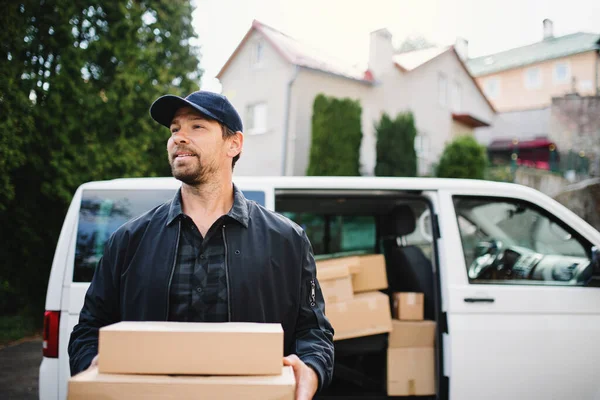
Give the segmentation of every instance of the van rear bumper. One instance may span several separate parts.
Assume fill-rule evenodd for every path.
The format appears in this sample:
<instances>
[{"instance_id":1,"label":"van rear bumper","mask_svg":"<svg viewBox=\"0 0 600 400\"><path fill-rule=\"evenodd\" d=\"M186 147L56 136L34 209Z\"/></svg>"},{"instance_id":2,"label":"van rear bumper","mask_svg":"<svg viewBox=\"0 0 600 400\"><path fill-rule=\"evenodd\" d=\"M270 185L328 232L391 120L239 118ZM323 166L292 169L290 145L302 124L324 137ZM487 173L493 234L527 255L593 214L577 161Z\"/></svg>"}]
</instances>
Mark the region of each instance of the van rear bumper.
<instances>
[{"instance_id":1,"label":"van rear bumper","mask_svg":"<svg viewBox=\"0 0 600 400\"><path fill-rule=\"evenodd\" d=\"M39 400L59 400L59 358L51 358L43 357L39 370Z\"/></svg>"}]
</instances>

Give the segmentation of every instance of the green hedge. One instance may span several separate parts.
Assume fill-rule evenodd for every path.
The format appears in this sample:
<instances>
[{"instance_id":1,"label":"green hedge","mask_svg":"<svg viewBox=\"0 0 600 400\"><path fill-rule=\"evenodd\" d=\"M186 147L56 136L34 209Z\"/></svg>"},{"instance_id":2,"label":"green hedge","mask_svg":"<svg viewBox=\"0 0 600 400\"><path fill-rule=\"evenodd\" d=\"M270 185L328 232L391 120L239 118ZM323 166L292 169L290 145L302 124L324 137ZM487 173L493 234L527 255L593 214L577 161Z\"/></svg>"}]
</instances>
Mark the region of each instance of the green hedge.
<instances>
[{"instance_id":1,"label":"green hedge","mask_svg":"<svg viewBox=\"0 0 600 400\"><path fill-rule=\"evenodd\" d=\"M360 176L360 148L362 139L361 120L362 109L359 101L346 98L340 99L319 94L315 99L313 104L312 131L309 165L306 172L307 176Z\"/></svg>"},{"instance_id":2,"label":"green hedge","mask_svg":"<svg viewBox=\"0 0 600 400\"><path fill-rule=\"evenodd\" d=\"M447 178L485 179L485 173L488 162L486 148L478 143L475 138L469 135L464 135L456 138L446 146L439 162L436 173L438 177Z\"/></svg>"},{"instance_id":3,"label":"green hedge","mask_svg":"<svg viewBox=\"0 0 600 400\"><path fill-rule=\"evenodd\" d=\"M405 113L399 113L393 121L388 114L384 113L375 127L377 142L377 157L375 171L375 176L405 176L412 177L417 175L417 158L414 146L416 131L413 114L410 111Z\"/></svg>"}]
</instances>

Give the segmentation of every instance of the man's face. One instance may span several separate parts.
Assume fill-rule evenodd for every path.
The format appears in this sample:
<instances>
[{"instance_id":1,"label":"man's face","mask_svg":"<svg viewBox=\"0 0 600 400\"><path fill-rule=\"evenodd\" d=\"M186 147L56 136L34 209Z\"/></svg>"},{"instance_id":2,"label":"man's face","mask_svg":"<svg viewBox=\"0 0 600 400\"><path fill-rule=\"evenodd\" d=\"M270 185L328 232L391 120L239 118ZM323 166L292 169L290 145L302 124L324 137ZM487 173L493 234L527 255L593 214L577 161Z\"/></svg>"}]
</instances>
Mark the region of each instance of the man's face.
<instances>
[{"instance_id":1,"label":"man's face","mask_svg":"<svg viewBox=\"0 0 600 400\"><path fill-rule=\"evenodd\" d=\"M213 176L217 175L221 168L231 168L231 159L227 155L227 141L223 137L221 125L216 121L207 119L191 107L185 107L178 110L173 119L170 127L171 135L167 144L168 155L173 177L189 185L200 185L206 183Z\"/></svg>"}]
</instances>

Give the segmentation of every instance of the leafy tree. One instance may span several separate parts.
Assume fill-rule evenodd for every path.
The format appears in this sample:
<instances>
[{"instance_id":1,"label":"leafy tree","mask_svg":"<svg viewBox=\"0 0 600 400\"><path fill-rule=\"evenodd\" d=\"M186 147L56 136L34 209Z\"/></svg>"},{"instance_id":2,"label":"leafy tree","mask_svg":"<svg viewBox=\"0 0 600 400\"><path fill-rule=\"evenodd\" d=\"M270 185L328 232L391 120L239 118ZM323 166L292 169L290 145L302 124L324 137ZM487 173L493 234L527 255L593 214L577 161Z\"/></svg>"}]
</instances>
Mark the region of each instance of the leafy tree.
<instances>
[{"instance_id":1,"label":"leafy tree","mask_svg":"<svg viewBox=\"0 0 600 400\"><path fill-rule=\"evenodd\" d=\"M437 176L444 178L484 179L486 167L488 162L485 146L480 145L473 136L467 135L463 135L458 137L446 146L440 160L437 169Z\"/></svg>"},{"instance_id":2,"label":"leafy tree","mask_svg":"<svg viewBox=\"0 0 600 400\"><path fill-rule=\"evenodd\" d=\"M413 35L408 37L402 42L398 48L398 52L402 53L403 52L407 52L435 47L435 43L431 42L421 35Z\"/></svg>"},{"instance_id":3,"label":"leafy tree","mask_svg":"<svg viewBox=\"0 0 600 400\"><path fill-rule=\"evenodd\" d=\"M341 99L320 94L315 97L313 105L312 128L312 139L310 152L309 165L307 169L307 176L360 176L360 147L362 139L361 120L362 109L359 101L347 98Z\"/></svg>"},{"instance_id":4,"label":"leafy tree","mask_svg":"<svg viewBox=\"0 0 600 400\"><path fill-rule=\"evenodd\" d=\"M90 0L29 0L6 6L0 20L3 26L0 71L0 111L5 118L0 122L0 219L4 232L11 232L0 243L1 252L5 257L0 273L0 282L7 282L16 289L38 319L43 302L52 258L67 207L77 186L86 181L121 177L170 175L165 149L168 132L150 119L148 111L151 102L159 96L168 93L183 95L197 89L201 74L198 50L189 43L195 36L191 23L192 8L188 0L126 1Z\"/></svg>"},{"instance_id":5,"label":"leafy tree","mask_svg":"<svg viewBox=\"0 0 600 400\"><path fill-rule=\"evenodd\" d=\"M416 131L413 114L410 111L405 113L399 113L393 121L388 114L384 113L375 128L377 137L377 143L376 148L377 157L375 171L375 176L407 176L411 177L417 175L417 158L414 143L416 135Z\"/></svg>"}]
</instances>

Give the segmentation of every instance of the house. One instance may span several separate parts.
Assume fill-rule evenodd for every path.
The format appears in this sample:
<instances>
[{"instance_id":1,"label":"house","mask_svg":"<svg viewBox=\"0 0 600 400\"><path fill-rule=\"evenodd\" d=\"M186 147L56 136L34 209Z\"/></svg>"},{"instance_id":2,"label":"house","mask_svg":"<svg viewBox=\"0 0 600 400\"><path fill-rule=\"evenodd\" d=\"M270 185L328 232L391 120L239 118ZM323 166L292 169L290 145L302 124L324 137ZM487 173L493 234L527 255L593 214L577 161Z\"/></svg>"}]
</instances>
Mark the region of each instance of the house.
<instances>
[{"instance_id":1,"label":"house","mask_svg":"<svg viewBox=\"0 0 600 400\"><path fill-rule=\"evenodd\" d=\"M245 130L244 152L234 173L241 175L304 175L307 169L311 142L311 125L313 101L319 93L337 97L346 97L359 100L362 108L361 174L373 176L376 159L376 141L374 125L384 111L393 116L400 111L413 111L418 133L416 146L419 159L419 173L430 174L432 165L437 161L446 143L459 133L472 133L474 128L489 125L495 111L468 71L455 46L426 49L396 55L390 33L385 29L372 32L370 38L368 69L356 68L333 59L330 55L311 48L277 30L255 20L250 29L217 75L222 85L222 92L242 114Z\"/></svg>"},{"instance_id":2,"label":"house","mask_svg":"<svg viewBox=\"0 0 600 400\"><path fill-rule=\"evenodd\" d=\"M526 110L550 107L553 97L559 97L575 92L581 95L598 95L600 90L600 34L580 32L558 37L553 36L553 22L546 18L543 22L543 41L494 54L468 60L467 65L470 71L494 106L500 112Z\"/></svg>"}]
</instances>

